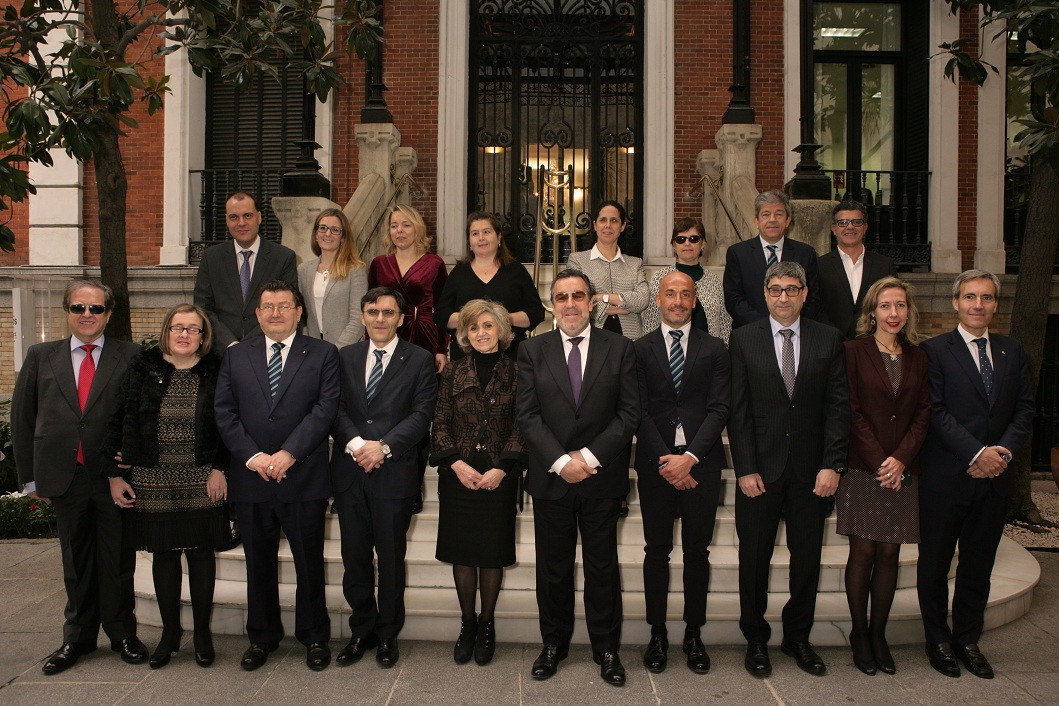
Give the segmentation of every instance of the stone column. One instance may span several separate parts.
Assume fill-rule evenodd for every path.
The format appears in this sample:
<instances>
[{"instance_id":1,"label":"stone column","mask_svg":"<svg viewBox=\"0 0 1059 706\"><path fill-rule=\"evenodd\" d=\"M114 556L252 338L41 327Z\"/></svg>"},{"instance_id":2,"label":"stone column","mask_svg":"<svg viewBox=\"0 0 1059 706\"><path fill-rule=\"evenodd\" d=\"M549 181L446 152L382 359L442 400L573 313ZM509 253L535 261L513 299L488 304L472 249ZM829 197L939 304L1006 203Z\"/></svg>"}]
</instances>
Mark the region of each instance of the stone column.
<instances>
[{"instance_id":1,"label":"stone column","mask_svg":"<svg viewBox=\"0 0 1059 706\"><path fill-rule=\"evenodd\" d=\"M727 124L721 126L715 136L718 151L704 151L700 153L697 166L700 174L711 174L711 158L716 155L711 178L720 172L721 180L718 195L709 184L703 183L704 202L704 220L708 231L713 230L716 238L706 263L713 265L723 264L726 250L729 245L754 236L753 221L753 202L759 192L756 185L756 148L762 137L762 126L755 124ZM712 224L705 220L708 212L712 212ZM707 202L714 198L713 204Z\"/></svg>"},{"instance_id":2,"label":"stone column","mask_svg":"<svg viewBox=\"0 0 1059 706\"><path fill-rule=\"evenodd\" d=\"M397 153L401 143L401 134L393 123L363 123L355 126L354 131L358 145L359 167L359 182L363 184L372 174L380 178L384 187L382 205L386 204L394 193L391 177L397 167ZM383 244L388 232L388 224L380 221L379 225L369 237L364 253L366 261L383 251ZM372 222L381 214L381 210L376 210Z\"/></svg>"},{"instance_id":3,"label":"stone column","mask_svg":"<svg viewBox=\"0 0 1059 706\"><path fill-rule=\"evenodd\" d=\"M417 168L417 153L415 149L410 147L401 147L396 150L395 157L394 183L399 183L407 177L411 177L411 173ZM406 205L411 205L413 185L410 182L401 189L394 203Z\"/></svg>"}]
</instances>

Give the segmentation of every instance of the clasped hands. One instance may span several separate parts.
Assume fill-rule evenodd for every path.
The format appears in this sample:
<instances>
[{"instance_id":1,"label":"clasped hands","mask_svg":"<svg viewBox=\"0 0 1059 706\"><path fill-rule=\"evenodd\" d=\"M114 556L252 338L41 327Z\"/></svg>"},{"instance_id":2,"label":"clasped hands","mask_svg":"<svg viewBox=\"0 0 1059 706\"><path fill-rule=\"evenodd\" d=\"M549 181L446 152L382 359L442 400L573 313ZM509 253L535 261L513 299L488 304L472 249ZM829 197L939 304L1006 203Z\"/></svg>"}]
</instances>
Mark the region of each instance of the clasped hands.
<instances>
[{"instance_id":1,"label":"clasped hands","mask_svg":"<svg viewBox=\"0 0 1059 706\"><path fill-rule=\"evenodd\" d=\"M559 471L558 475L565 481L572 484L581 482L590 476L596 474L597 470L588 464L580 450L576 450L569 453L571 460L566 463Z\"/></svg>"},{"instance_id":2,"label":"clasped hands","mask_svg":"<svg viewBox=\"0 0 1059 706\"><path fill-rule=\"evenodd\" d=\"M686 454L669 454L659 457L659 474L679 490L687 490L697 487L698 483L690 474L696 460L690 455Z\"/></svg>"},{"instance_id":3,"label":"clasped hands","mask_svg":"<svg viewBox=\"0 0 1059 706\"><path fill-rule=\"evenodd\" d=\"M834 495L838 487L840 476L835 470L826 468L820 470L817 475L813 493L820 497L830 497ZM758 497L766 492L765 485L759 473L752 473L738 478L738 483L741 490L747 497Z\"/></svg>"},{"instance_id":4,"label":"clasped hands","mask_svg":"<svg viewBox=\"0 0 1059 706\"><path fill-rule=\"evenodd\" d=\"M363 444L354 452L349 452L353 459L366 473L370 473L374 470L382 465L386 458L379 441L375 440L365 440Z\"/></svg>"},{"instance_id":5,"label":"clasped hands","mask_svg":"<svg viewBox=\"0 0 1059 706\"><path fill-rule=\"evenodd\" d=\"M464 461L458 460L450 466L458 479L467 488L473 490L492 490L498 487L506 475L504 471L498 468L493 468L485 473L480 473Z\"/></svg>"},{"instance_id":6,"label":"clasped hands","mask_svg":"<svg viewBox=\"0 0 1059 706\"><path fill-rule=\"evenodd\" d=\"M973 464L967 469L967 473L974 478L989 478L999 476L1008 466L1008 462L1004 460L1003 455L1012 453L1003 446L990 446L983 449Z\"/></svg>"},{"instance_id":7,"label":"clasped hands","mask_svg":"<svg viewBox=\"0 0 1059 706\"><path fill-rule=\"evenodd\" d=\"M264 481L274 480L278 483L284 479L287 471L295 462L293 456L285 450L281 450L271 455L260 453L250 460L247 465L251 470L257 472Z\"/></svg>"}]
</instances>

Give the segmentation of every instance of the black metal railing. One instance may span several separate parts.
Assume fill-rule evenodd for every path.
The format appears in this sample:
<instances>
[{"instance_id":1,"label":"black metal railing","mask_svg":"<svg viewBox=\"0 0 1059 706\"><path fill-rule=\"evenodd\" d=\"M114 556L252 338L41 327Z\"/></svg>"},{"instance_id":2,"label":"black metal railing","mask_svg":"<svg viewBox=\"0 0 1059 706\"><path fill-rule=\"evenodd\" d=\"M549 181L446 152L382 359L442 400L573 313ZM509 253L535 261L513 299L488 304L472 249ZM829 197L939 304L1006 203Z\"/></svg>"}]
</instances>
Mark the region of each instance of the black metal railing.
<instances>
[{"instance_id":1,"label":"black metal railing","mask_svg":"<svg viewBox=\"0 0 1059 706\"><path fill-rule=\"evenodd\" d=\"M1027 165L1006 171L1004 186L1004 243L1006 255L1006 273L1018 273L1021 259L1021 250L1026 224L1030 194L1031 174Z\"/></svg>"},{"instance_id":2,"label":"black metal railing","mask_svg":"<svg viewBox=\"0 0 1059 706\"><path fill-rule=\"evenodd\" d=\"M228 195L236 191L245 191L254 196L263 216L260 231L261 237L279 242L282 234L280 225L270 207L271 199L281 194L281 180L284 169L246 168L242 169L203 169L190 171L191 179L198 178L200 185L199 205L201 224L201 239L189 242L189 264L197 265L205 249L214 244L225 241L228 237L225 215L225 205Z\"/></svg>"},{"instance_id":3,"label":"black metal railing","mask_svg":"<svg viewBox=\"0 0 1059 706\"><path fill-rule=\"evenodd\" d=\"M823 170L831 178L833 199L840 201L850 199L861 202L866 207L869 226L865 239L866 246L894 259L900 271L929 271L931 260L931 250L927 223L930 171L841 170Z\"/></svg>"}]
</instances>

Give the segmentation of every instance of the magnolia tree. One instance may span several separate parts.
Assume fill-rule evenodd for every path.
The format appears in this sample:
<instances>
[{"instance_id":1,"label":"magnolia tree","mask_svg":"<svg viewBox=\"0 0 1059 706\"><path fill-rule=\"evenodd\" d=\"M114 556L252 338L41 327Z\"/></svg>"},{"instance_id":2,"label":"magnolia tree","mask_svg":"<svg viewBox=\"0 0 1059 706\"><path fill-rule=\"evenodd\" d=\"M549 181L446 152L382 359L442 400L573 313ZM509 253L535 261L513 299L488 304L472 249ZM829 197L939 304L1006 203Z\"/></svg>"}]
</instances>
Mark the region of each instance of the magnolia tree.
<instances>
[{"instance_id":1,"label":"magnolia tree","mask_svg":"<svg viewBox=\"0 0 1059 706\"><path fill-rule=\"evenodd\" d=\"M1017 70L1031 89L1031 116L1018 121L1024 128L1014 137L1029 159L1030 183L1027 214L1011 321L1011 334L1022 342L1029 356L1032 384L1036 390L1041 366L1059 227L1059 5L1053 0L946 0L954 11L981 11L983 37L1010 36L1026 54L1026 64ZM972 43L966 37L940 46L951 55L946 67L946 75L954 80L956 74L981 86L998 69L965 50ZM1017 487L1009 511L1009 520L1034 525L1056 525L1042 518L1030 495L1030 461L1028 453L1022 453L1016 461Z\"/></svg>"},{"instance_id":2,"label":"magnolia tree","mask_svg":"<svg viewBox=\"0 0 1059 706\"><path fill-rule=\"evenodd\" d=\"M117 304L106 333L125 340L131 337L127 279L126 230L127 180L120 137L137 127L129 112L142 101L149 115L162 107L169 76L151 74L152 59L183 49L197 76L209 71L240 87L248 86L259 71L278 79L280 66L293 67L303 76L307 90L323 100L342 80L334 62L354 52L362 58L372 54L381 41L378 0L335 0L334 5L315 0L25 0L5 5L0 30L0 83L4 92L3 130L0 134L0 247L11 252L16 236L9 226L11 203L22 201L35 191L28 177L29 164L52 165L50 150L61 149L80 162L92 162L96 176L102 280L114 290Z\"/></svg>"}]
</instances>

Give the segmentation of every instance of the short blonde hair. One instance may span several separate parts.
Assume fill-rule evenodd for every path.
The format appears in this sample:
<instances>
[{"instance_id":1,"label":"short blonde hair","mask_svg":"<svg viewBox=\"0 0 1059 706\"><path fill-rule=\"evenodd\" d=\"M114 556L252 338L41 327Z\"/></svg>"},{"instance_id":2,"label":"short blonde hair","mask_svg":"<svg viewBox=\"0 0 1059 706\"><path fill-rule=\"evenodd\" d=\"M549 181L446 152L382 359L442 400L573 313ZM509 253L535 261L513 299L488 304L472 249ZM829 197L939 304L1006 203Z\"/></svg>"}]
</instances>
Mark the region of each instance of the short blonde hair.
<instances>
[{"instance_id":1,"label":"short blonde hair","mask_svg":"<svg viewBox=\"0 0 1059 706\"><path fill-rule=\"evenodd\" d=\"M877 328L877 323L874 316L874 311L878 305L878 301L884 291L888 289L898 288L905 292L908 314L906 325L898 334L899 340L911 344L917 344L921 339L921 335L918 330L919 316L918 310L913 297L911 286L906 282L896 277L889 276L876 281L869 289L865 296L862 311L857 322L856 333L859 338L874 335Z\"/></svg>"},{"instance_id":2,"label":"short blonde hair","mask_svg":"<svg viewBox=\"0 0 1059 706\"><path fill-rule=\"evenodd\" d=\"M468 333L470 326L478 320L481 315L490 314L497 323L498 335L498 349L504 351L512 341L514 336L511 327L509 313L504 306L494 301L482 299L471 299L459 311L456 330L456 340L461 349L469 354L473 348L468 339Z\"/></svg>"},{"instance_id":3,"label":"short blonde hair","mask_svg":"<svg viewBox=\"0 0 1059 706\"><path fill-rule=\"evenodd\" d=\"M392 254L397 250L388 232L390 219L394 213L400 213L407 217L412 224L415 234L415 248L418 253L422 254L429 251L433 242L428 234L425 222L422 216L413 206L398 204L391 208L389 214L387 222L387 236L385 240L385 250L387 254Z\"/></svg>"},{"instance_id":4,"label":"short blonde hair","mask_svg":"<svg viewBox=\"0 0 1059 706\"><path fill-rule=\"evenodd\" d=\"M162 325L158 343L159 348L165 356L172 354L169 344L168 336L170 332L169 328L175 315L183 313L193 313L200 317L202 324L202 332L198 356L203 357L209 353L212 345L212 326L208 316L203 309L193 304L184 303L175 306L166 313Z\"/></svg>"}]
</instances>

